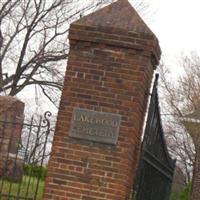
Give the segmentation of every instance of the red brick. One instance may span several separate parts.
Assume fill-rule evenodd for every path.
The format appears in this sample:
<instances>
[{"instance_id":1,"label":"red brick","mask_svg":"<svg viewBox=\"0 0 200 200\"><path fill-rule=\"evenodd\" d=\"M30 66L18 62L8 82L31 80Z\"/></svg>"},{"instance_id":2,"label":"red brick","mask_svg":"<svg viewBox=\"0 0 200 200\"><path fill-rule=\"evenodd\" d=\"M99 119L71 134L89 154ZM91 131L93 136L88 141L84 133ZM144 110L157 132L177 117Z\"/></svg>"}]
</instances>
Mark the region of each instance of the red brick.
<instances>
[{"instance_id":1,"label":"red brick","mask_svg":"<svg viewBox=\"0 0 200 200\"><path fill-rule=\"evenodd\" d=\"M139 155L139 147L149 91L154 70L160 58L160 49L156 38L131 7L127 0L120 0L108 7L76 22L71 25L69 37L70 41L70 50L66 75L57 121L56 129L45 188L44 200L50 199L89 200L128 200L132 187ZM98 111L109 112L122 115L122 118L117 145L114 146L75 139L69 137L69 131L72 114L74 106ZM115 27L106 24L99 26L107 17L114 22ZM111 13L107 13L107 9L110 9ZM110 18L111 14L115 17ZM122 14L127 16L120 17ZM119 20L117 24L115 20Z\"/></svg>"}]
</instances>

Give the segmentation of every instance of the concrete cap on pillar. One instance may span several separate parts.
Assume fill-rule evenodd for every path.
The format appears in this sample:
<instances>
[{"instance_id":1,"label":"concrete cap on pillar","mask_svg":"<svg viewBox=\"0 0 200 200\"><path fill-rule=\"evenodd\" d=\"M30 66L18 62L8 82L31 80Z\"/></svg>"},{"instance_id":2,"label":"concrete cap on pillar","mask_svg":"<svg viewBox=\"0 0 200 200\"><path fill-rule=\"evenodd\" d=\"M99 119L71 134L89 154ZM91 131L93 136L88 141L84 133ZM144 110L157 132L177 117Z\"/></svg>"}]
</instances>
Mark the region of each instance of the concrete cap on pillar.
<instances>
[{"instance_id":1,"label":"concrete cap on pillar","mask_svg":"<svg viewBox=\"0 0 200 200\"><path fill-rule=\"evenodd\" d=\"M111 37L107 42L109 44L114 44L118 45L116 41L121 42L119 46L123 45L128 48L130 48L148 51L148 52L152 53L153 60L155 67L158 63L160 58L161 52L158 41L155 35L145 23L136 11L129 2L128 0L119 0L101 9L78 20L71 24L71 30L73 29L69 35L69 39L82 40L93 42L99 42L97 41L104 42L101 40L103 37L105 44L106 42L104 36L93 39L83 32L102 32L106 34L114 34L120 37L118 40ZM81 32L74 34L75 30L83 30Z\"/></svg>"},{"instance_id":2,"label":"concrete cap on pillar","mask_svg":"<svg viewBox=\"0 0 200 200\"><path fill-rule=\"evenodd\" d=\"M129 32L130 31L141 32L150 35L154 36L154 34L153 33L141 18L136 11L129 2L128 0L118 0L118 1L107 6L91 14L86 16L75 22L77 24L90 26L103 27L117 28L125 30Z\"/></svg>"},{"instance_id":3,"label":"concrete cap on pillar","mask_svg":"<svg viewBox=\"0 0 200 200\"><path fill-rule=\"evenodd\" d=\"M16 116L20 116L22 119L24 114L24 105L25 107L24 103L15 97L11 96L0 96L0 117L2 116L6 116L7 114L5 113L10 112L11 112L12 109L13 111L13 116L16 115Z\"/></svg>"}]
</instances>

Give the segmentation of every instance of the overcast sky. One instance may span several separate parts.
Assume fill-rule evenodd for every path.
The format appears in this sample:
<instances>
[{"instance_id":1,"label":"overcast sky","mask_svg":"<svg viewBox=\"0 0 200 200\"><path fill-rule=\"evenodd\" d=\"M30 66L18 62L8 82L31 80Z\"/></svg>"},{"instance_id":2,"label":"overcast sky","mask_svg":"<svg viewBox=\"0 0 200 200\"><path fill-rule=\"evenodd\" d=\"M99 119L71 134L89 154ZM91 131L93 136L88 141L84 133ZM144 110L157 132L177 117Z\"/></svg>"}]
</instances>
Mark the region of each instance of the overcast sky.
<instances>
[{"instance_id":1,"label":"overcast sky","mask_svg":"<svg viewBox=\"0 0 200 200\"><path fill-rule=\"evenodd\" d=\"M179 70L180 70L177 65L178 61L178 57L180 56L181 52L190 53L188 52L195 51L200 52L200 1L198 0L149 0L151 3L150 11L154 14L151 14L148 20L148 15L146 21L149 26L152 30L157 36L159 40L161 48L163 53L164 59L170 67L174 74Z\"/></svg>"},{"instance_id":2,"label":"overcast sky","mask_svg":"<svg viewBox=\"0 0 200 200\"><path fill-rule=\"evenodd\" d=\"M200 0L192 0L188 1L184 0L145 0L151 4L147 12L143 17L147 24L156 35L158 37L162 51L163 59L170 68L173 74L173 77L176 77L180 72L181 74L181 69L179 63L179 58L182 52L188 53L192 51L196 51L200 53ZM135 2L139 2L142 0L129 0L131 3L135 1Z\"/></svg>"}]
</instances>

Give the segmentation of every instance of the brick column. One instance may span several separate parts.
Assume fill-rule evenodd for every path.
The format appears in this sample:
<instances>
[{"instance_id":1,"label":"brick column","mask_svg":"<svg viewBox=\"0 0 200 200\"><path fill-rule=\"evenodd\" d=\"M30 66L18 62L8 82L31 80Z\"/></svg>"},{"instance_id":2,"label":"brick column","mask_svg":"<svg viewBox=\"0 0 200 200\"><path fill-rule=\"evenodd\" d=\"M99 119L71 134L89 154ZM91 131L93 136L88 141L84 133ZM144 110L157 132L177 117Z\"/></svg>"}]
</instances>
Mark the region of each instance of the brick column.
<instances>
[{"instance_id":1,"label":"brick column","mask_svg":"<svg viewBox=\"0 0 200 200\"><path fill-rule=\"evenodd\" d=\"M24 103L20 101L14 97L8 96L1 96L0 99L0 177L5 177L8 179L16 181L21 180L22 177L22 173L18 175L18 167L22 172L21 167L22 169L22 163L18 158L15 162L15 158L17 153L18 145L21 139L21 127L22 129L21 123L23 123L24 117ZM15 165L16 171L16 175L11 177L11 176Z\"/></svg>"},{"instance_id":2,"label":"brick column","mask_svg":"<svg viewBox=\"0 0 200 200\"><path fill-rule=\"evenodd\" d=\"M57 122L51 157L49 163L45 187L45 191L43 199L76 200L128 200L133 183L137 163L142 130L152 76L160 57L160 49L156 38L129 3L127 0L120 0L100 10L77 21L71 25L69 34L70 44L70 49L68 63ZM70 136L72 117L75 108L87 109L99 113L107 113L121 116L121 120L118 139L116 144L106 144L85 139L78 139ZM83 135L86 133L83 128Z\"/></svg>"}]
</instances>

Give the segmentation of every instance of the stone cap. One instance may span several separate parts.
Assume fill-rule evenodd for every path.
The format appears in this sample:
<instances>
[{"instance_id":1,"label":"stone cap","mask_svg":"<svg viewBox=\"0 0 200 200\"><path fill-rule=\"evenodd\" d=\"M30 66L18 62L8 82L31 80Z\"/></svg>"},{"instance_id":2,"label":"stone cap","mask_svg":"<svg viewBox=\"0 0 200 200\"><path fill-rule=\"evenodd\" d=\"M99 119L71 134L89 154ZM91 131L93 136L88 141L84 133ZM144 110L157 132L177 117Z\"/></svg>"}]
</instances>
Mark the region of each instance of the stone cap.
<instances>
[{"instance_id":1,"label":"stone cap","mask_svg":"<svg viewBox=\"0 0 200 200\"><path fill-rule=\"evenodd\" d=\"M125 30L128 32L136 32L151 35L155 37L154 33L153 33L138 14L136 11L129 2L128 0L118 0L117 2L113 3L110 4L110 5L103 8L78 20L78 21L74 22L74 24L85 25L95 27L106 27Z\"/></svg>"},{"instance_id":2,"label":"stone cap","mask_svg":"<svg viewBox=\"0 0 200 200\"><path fill-rule=\"evenodd\" d=\"M90 42L101 43L119 47L147 51L152 57L152 62L155 67L158 65L160 58L161 52L158 40L154 34L145 23L141 18L136 11L129 2L128 0L119 0L107 6L72 23L70 28L69 35L69 40L80 40Z\"/></svg>"},{"instance_id":3,"label":"stone cap","mask_svg":"<svg viewBox=\"0 0 200 200\"><path fill-rule=\"evenodd\" d=\"M20 114L22 112L23 114L24 108L24 103L19 100L15 97L11 96L0 96L0 115L5 114L5 112L11 109L15 109L16 113L18 110L18 109L16 111L16 106L19 107L18 106L22 107L19 109Z\"/></svg>"}]
</instances>

